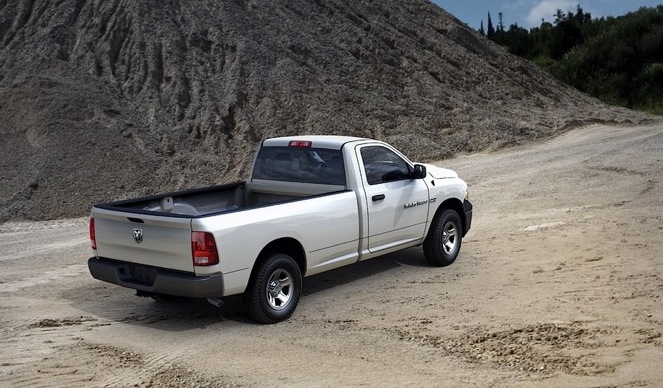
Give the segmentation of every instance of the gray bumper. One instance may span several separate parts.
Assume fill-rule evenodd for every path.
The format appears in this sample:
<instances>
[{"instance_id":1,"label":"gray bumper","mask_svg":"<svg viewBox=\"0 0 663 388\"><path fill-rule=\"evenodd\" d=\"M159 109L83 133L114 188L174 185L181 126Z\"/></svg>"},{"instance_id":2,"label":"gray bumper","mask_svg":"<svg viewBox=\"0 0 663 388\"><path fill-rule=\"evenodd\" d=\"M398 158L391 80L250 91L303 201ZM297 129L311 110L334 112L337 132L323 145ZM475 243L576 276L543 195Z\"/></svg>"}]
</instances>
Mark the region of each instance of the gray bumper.
<instances>
[{"instance_id":1,"label":"gray bumper","mask_svg":"<svg viewBox=\"0 0 663 388\"><path fill-rule=\"evenodd\" d=\"M197 298L223 297L223 274L216 274L205 276L197 276L193 274L178 272L160 268L143 266L96 257L92 257L88 261L89 271L94 278L103 281L125 287L149 293L170 295Z\"/></svg>"}]
</instances>

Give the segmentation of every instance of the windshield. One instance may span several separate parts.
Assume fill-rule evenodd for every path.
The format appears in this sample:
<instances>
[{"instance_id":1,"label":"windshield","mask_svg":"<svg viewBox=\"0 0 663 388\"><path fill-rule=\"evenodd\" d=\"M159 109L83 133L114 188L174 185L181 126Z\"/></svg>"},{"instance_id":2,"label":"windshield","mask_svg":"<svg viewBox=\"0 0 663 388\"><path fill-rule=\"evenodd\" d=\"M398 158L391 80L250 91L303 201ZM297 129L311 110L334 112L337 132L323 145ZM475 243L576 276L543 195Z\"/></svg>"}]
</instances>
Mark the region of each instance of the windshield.
<instances>
[{"instance_id":1,"label":"windshield","mask_svg":"<svg viewBox=\"0 0 663 388\"><path fill-rule=\"evenodd\" d=\"M309 183L345 186L346 182L343 156L340 150L321 149L302 147L262 147L256 159L252 178L257 179Z\"/></svg>"}]
</instances>

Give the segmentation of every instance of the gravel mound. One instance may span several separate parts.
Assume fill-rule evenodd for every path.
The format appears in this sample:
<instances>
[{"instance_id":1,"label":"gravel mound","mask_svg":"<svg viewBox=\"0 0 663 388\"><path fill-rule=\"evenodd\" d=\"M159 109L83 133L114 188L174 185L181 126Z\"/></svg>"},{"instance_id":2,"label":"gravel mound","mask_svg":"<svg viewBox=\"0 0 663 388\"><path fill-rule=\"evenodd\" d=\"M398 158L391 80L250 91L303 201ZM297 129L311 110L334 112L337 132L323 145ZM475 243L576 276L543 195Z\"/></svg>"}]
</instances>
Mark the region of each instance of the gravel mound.
<instances>
[{"instance_id":1,"label":"gravel mound","mask_svg":"<svg viewBox=\"0 0 663 388\"><path fill-rule=\"evenodd\" d=\"M424 0L355 1L351 0L201 0L192 2L111 0L107 1L65 0L57 2L12 1L0 5L0 220L39 220L86 215L92 203L172 190L235 181L247 177L256 147L266 137L296 134L334 134L366 136L388 141L417 161L441 160L457 153L492 149L552 136L571 127L595 122L624 124L651 121L653 117L605 105L551 78L533 65L506 53L440 8Z\"/></svg>"}]
</instances>

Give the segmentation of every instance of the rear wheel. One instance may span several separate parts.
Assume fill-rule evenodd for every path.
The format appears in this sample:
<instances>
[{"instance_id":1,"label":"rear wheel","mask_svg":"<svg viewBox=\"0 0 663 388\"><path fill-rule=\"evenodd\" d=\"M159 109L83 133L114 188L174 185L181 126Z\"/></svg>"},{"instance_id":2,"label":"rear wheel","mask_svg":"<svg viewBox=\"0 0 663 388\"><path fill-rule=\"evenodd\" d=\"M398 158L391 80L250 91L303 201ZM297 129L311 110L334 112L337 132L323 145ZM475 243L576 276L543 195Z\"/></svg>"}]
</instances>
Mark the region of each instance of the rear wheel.
<instances>
[{"instance_id":1,"label":"rear wheel","mask_svg":"<svg viewBox=\"0 0 663 388\"><path fill-rule=\"evenodd\" d=\"M438 266L446 266L452 264L458 255L460 250L462 239L462 225L460 217L454 210L448 209L444 209L441 213L436 216L423 245L424 254L427 260L431 265Z\"/></svg>"},{"instance_id":2,"label":"rear wheel","mask_svg":"<svg viewBox=\"0 0 663 388\"><path fill-rule=\"evenodd\" d=\"M250 282L244 296L249 315L257 321L265 323L276 323L288 319L293 313L298 303L301 292L302 278L301 271L293 258L285 254L276 254L271 256L260 265Z\"/></svg>"}]
</instances>

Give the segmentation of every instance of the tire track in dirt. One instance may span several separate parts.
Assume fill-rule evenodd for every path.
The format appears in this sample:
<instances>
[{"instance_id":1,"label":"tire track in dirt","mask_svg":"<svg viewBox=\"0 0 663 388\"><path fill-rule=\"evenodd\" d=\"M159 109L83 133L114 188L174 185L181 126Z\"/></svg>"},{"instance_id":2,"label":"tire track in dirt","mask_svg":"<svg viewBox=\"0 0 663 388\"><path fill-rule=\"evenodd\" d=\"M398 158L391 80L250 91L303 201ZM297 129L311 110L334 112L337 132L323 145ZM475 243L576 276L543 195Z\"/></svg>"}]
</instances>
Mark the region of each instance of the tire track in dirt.
<instances>
[{"instance_id":1,"label":"tire track in dirt","mask_svg":"<svg viewBox=\"0 0 663 388\"><path fill-rule=\"evenodd\" d=\"M180 343L175 346L161 346L162 353L147 357L127 348L91 342L82 337L83 332L87 338L90 331L97 327L110 325L114 323L100 323L96 318L87 316L54 319L48 318L37 320L14 322L12 329L4 328L0 340L0 347L11 350L4 353L4 358L10 361L0 363L0 375L4 376L0 381L17 388L28 387L74 386L163 387L180 387L184 386L205 387L232 387L239 386L229 380L221 381L207 377L179 364L178 360L189 355L198 347L194 344Z\"/></svg>"},{"instance_id":2,"label":"tire track in dirt","mask_svg":"<svg viewBox=\"0 0 663 388\"><path fill-rule=\"evenodd\" d=\"M5 282L0 284L0 293L12 293L17 292L23 289L38 286L42 286L52 282L64 279L70 279L79 277L88 274L88 269L87 264L74 264L58 269L48 271L38 276L28 278L14 281Z\"/></svg>"},{"instance_id":3,"label":"tire track in dirt","mask_svg":"<svg viewBox=\"0 0 663 388\"><path fill-rule=\"evenodd\" d=\"M33 223L19 222L0 224L0 262L10 262L15 264L22 260L28 260L38 256L51 257L66 249L83 249L88 242L88 238L86 234L87 221L80 219ZM41 239L45 232L49 234L49 240ZM0 292L4 291L1 287Z\"/></svg>"},{"instance_id":4,"label":"tire track in dirt","mask_svg":"<svg viewBox=\"0 0 663 388\"><path fill-rule=\"evenodd\" d=\"M98 320L93 317L85 316L67 317L57 319L37 319L14 322L10 325L4 326L0 335L0 346L3 350L3 359L10 360L0 364L0 375L4 376L9 386L19 387L48 386L49 379L48 374L44 374L41 368L51 369L60 376L66 368L66 355L60 355L58 349L72 342L77 333L88 328Z\"/></svg>"}]
</instances>

